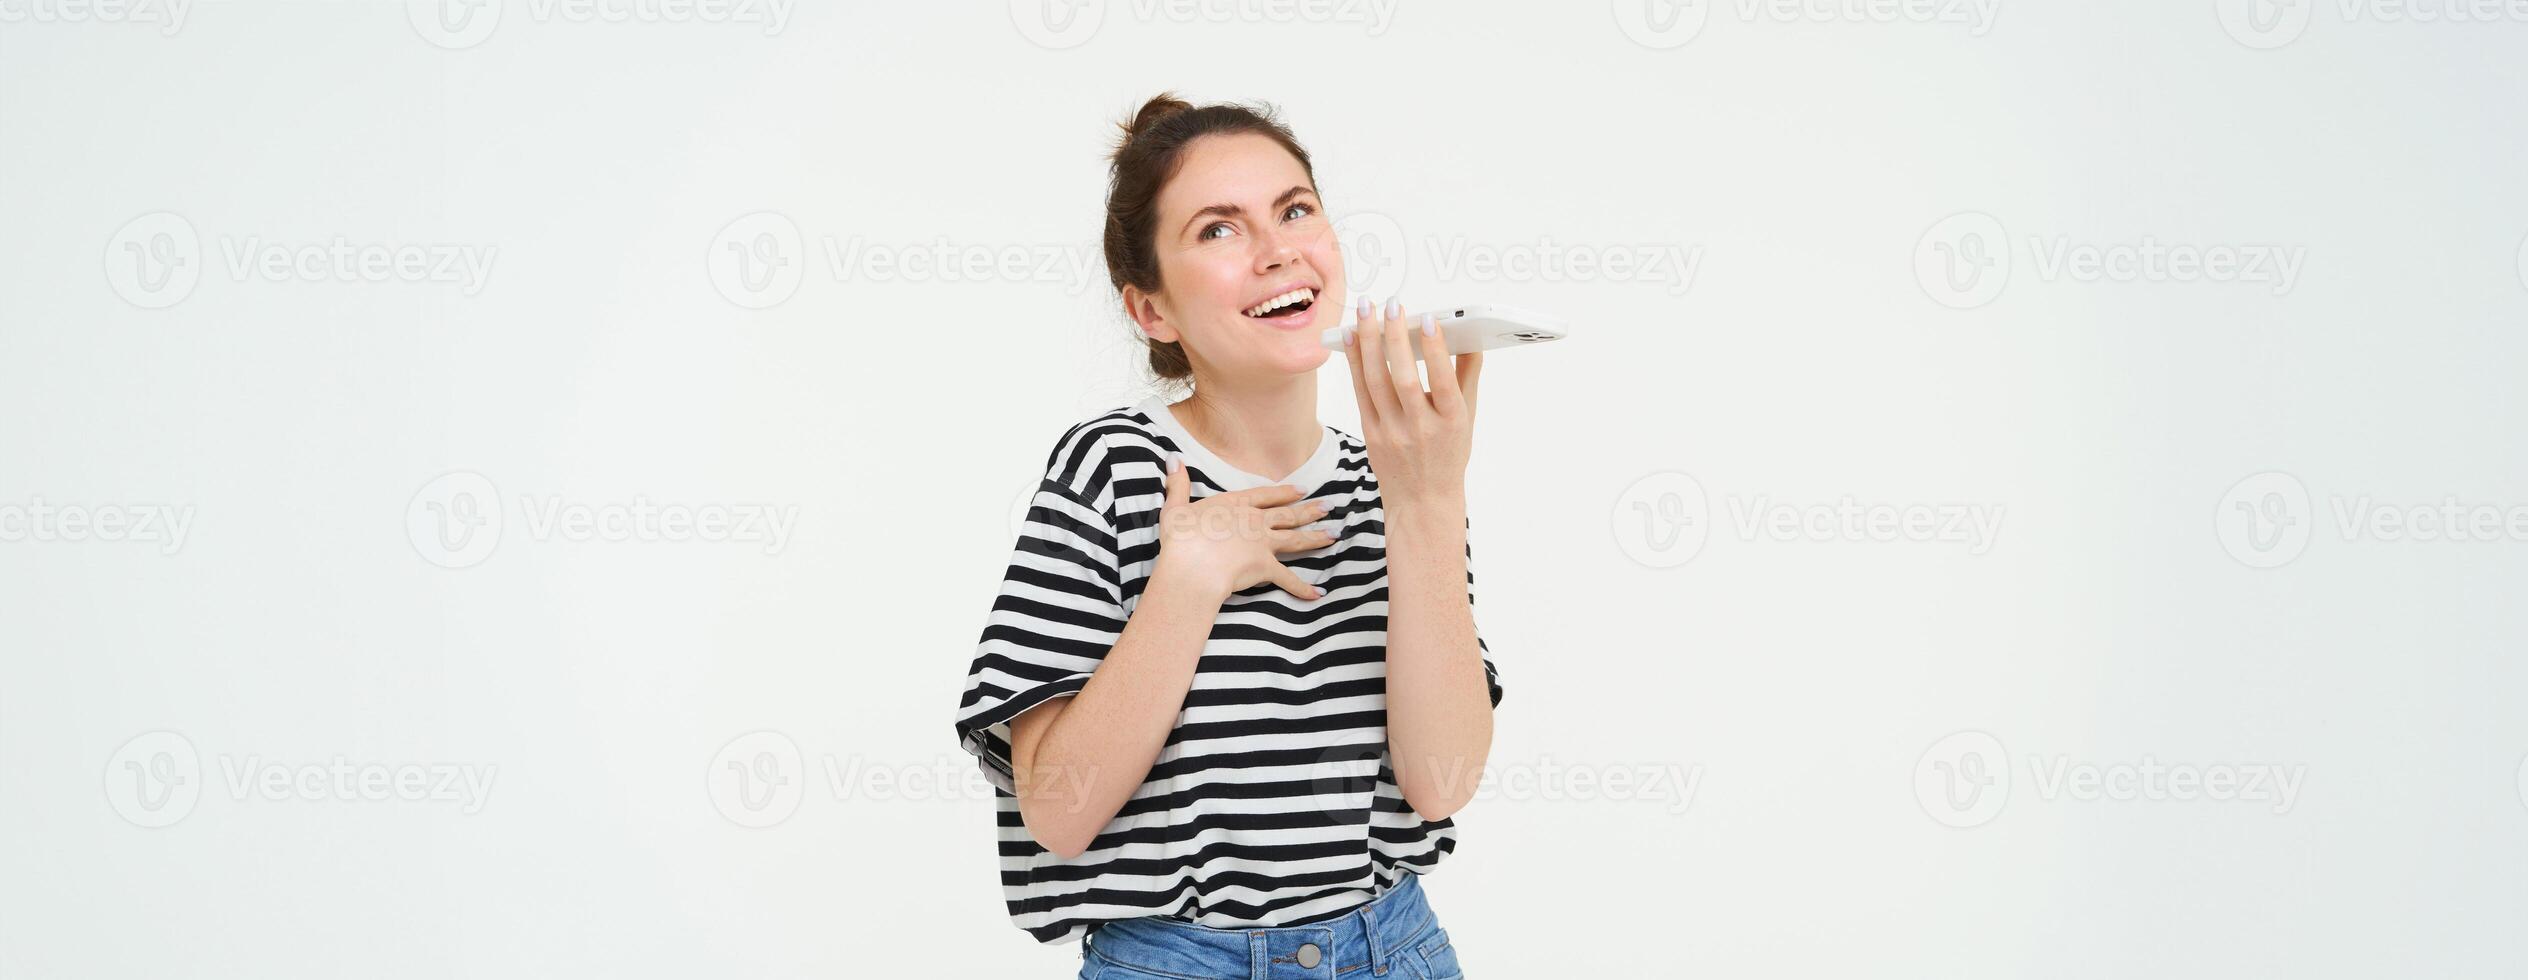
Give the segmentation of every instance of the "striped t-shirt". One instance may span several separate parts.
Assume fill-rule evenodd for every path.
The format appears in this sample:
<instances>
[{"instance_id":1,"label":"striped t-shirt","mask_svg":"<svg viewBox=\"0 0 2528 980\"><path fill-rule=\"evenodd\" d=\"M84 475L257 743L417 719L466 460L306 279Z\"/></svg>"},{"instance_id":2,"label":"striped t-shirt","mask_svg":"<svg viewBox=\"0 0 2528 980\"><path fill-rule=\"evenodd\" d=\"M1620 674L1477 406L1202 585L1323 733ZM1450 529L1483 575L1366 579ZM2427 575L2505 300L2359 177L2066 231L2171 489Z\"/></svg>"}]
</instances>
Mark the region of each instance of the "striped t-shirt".
<instances>
[{"instance_id":1,"label":"striped t-shirt","mask_svg":"<svg viewBox=\"0 0 2528 980\"><path fill-rule=\"evenodd\" d=\"M1317 451L1296 471L1278 481L1236 470L1193 440L1157 395L1071 426L1058 440L1031 502L954 720L960 741L995 786L1000 876L1014 923L1045 944L1071 942L1105 920L1165 915L1216 928L1275 927L1335 917L1380 895L1402 875L1437 865L1456 845L1452 820L1425 821L1404 802L1387 755L1385 717L1387 570L1382 502L1362 442L1327 426ZM1083 853L1066 862L1039 845L1022 822L1010 770L1010 720L1030 707L1080 691L1132 616L1158 553L1158 521L1170 453L1183 457L1192 501L1221 492L1287 483L1330 508L1313 527L1338 536L1328 547L1279 554L1286 565L1326 595L1309 602L1266 582L1229 595L1214 622L1175 726L1142 784ZM1478 632L1491 701L1502 697L1496 670Z\"/></svg>"}]
</instances>

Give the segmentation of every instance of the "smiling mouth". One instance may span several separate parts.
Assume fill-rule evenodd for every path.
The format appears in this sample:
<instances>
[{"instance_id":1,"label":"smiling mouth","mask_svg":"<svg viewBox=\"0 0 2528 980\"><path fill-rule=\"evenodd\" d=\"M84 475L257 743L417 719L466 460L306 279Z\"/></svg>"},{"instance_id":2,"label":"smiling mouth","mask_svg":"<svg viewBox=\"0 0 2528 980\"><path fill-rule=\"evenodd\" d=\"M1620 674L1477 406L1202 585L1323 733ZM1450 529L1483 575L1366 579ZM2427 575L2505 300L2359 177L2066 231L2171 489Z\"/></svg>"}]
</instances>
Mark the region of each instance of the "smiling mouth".
<instances>
[{"instance_id":1,"label":"smiling mouth","mask_svg":"<svg viewBox=\"0 0 2528 980\"><path fill-rule=\"evenodd\" d=\"M1247 317L1272 322L1285 322L1305 317L1317 297L1316 291L1308 287L1299 287L1267 300L1243 311Z\"/></svg>"}]
</instances>

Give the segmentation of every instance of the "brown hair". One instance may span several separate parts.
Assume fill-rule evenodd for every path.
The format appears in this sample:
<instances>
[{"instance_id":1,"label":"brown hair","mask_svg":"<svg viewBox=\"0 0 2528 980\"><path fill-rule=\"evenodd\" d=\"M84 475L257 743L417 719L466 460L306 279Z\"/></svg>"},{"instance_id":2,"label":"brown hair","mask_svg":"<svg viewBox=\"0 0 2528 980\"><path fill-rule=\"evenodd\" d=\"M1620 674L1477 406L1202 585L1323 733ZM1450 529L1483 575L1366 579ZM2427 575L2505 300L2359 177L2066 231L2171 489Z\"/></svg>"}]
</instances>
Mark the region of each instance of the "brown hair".
<instances>
[{"instance_id":1,"label":"brown hair","mask_svg":"<svg viewBox=\"0 0 2528 980\"><path fill-rule=\"evenodd\" d=\"M1308 154L1268 105L1215 104L1196 107L1164 91L1146 102L1129 122L1121 124L1122 134L1114 148L1103 235L1103 252L1112 283L1119 293L1128 285L1153 294L1163 288L1154 237L1159 192L1180 168L1184 148L1203 136L1250 133L1270 137L1295 157L1314 184L1313 168ZM1142 334L1152 372L1165 380L1189 379L1193 369L1181 343L1159 341Z\"/></svg>"}]
</instances>

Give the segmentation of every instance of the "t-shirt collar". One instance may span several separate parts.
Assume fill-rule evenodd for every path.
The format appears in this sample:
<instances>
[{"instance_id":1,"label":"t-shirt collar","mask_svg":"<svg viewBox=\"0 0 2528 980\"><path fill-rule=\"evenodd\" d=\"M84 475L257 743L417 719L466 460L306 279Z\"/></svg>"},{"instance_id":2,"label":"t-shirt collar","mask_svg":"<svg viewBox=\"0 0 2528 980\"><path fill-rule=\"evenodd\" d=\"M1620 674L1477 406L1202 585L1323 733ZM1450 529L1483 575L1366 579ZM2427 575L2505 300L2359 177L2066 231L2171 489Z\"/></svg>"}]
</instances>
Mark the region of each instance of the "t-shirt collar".
<instances>
[{"instance_id":1,"label":"t-shirt collar","mask_svg":"<svg viewBox=\"0 0 2528 980\"><path fill-rule=\"evenodd\" d=\"M1270 479L1231 466L1194 438L1178 421L1168 407L1170 402L1164 393L1153 393L1135 407L1150 419L1155 428L1174 442L1189 464L1198 468L1225 492L1282 484L1296 485L1303 493L1311 492L1335 476L1340 452L1340 440L1330 427L1319 425L1321 440L1312 456L1291 473L1280 479Z\"/></svg>"}]
</instances>

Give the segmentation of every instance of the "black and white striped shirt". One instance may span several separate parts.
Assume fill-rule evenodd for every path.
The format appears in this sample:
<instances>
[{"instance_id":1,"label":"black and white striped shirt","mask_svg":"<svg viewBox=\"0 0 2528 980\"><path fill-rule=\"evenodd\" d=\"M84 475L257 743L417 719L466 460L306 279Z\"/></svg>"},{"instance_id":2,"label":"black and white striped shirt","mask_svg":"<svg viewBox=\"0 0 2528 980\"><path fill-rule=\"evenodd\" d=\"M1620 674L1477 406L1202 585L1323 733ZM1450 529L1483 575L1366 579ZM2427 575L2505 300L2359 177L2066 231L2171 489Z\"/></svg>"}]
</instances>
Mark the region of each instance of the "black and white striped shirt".
<instances>
[{"instance_id":1,"label":"black and white striped shirt","mask_svg":"<svg viewBox=\"0 0 2528 980\"><path fill-rule=\"evenodd\" d=\"M1046 944L1074 941L1101 921L1160 914L1218 928L1283 926L1334 917L1382 894L1400 875L1433 868L1456 846L1452 820L1425 821L1404 803L1387 756L1385 721L1387 570L1382 501L1361 442L1328 426L1313 456L1284 479L1272 480L1232 468L1190 437L1157 395L1071 426L1050 454L968 676L955 721L959 739L995 786L999 858L1006 904L1015 924ZM1010 720L1027 708L1081 690L1136 608L1159 549L1157 528L1170 453L1183 456L1192 498L1287 482L1330 509L1314 527L1338 536L1325 548L1281 554L1287 566L1327 594L1306 602L1267 582L1230 595L1215 620L1174 728L1142 785L1084 853L1066 862L1040 846L1022 823L1009 763ZM1502 699L1496 670L1478 631L1491 701Z\"/></svg>"}]
</instances>

